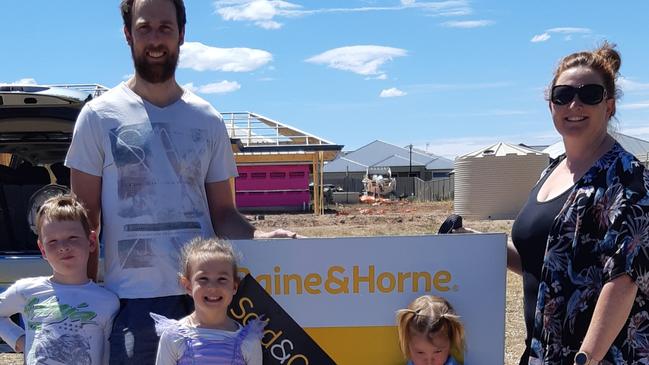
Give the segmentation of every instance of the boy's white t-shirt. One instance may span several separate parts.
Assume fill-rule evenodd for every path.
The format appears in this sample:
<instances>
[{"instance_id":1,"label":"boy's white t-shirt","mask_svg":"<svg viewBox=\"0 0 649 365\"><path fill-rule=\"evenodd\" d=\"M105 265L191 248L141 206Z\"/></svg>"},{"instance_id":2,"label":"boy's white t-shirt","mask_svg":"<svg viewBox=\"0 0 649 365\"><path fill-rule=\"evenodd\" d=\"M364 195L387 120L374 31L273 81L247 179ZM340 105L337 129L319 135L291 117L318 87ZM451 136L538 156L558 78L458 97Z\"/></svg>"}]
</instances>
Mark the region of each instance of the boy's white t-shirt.
<instances>
[{"instance_id":1,"label":"boy's white t-shirt","mask_svg":"<svg viewBox=\"0 0 649 365\"><path fill-rule=\"evenodd\" d=\"M53 282L49 277L33 277L19 280L0 295L0 336L15 350L16 341L25 334L25 354L26 364L107 364L109 355L108 340L111 332L113 319L119 308L119 300L116 295L90 281L86 284L76 285L66 285ZM11 321L10 316L19 312L25 325L24 330Z\"/></svg>"},{"instance_id":2,"label":"boy's white t-shirt","mask_svg":"<svg viewBox=\"0 0 649 365\"><path fill-rule=\"evenodd\" d=\"M77 119L72 142L65 161L66 166L102 178L101 206L102 214L101 237L105 252L105 286L122 298L150 298L184 294L177 277L179 253L183 245L196 236L209 237L214 235L205 189L205 183L225 181L237 174L229 137L221 116L209 103L186 90L180 99L167 107L161 108L143 100L123 83L84 106Z\"/></svg>"}]
</instances>

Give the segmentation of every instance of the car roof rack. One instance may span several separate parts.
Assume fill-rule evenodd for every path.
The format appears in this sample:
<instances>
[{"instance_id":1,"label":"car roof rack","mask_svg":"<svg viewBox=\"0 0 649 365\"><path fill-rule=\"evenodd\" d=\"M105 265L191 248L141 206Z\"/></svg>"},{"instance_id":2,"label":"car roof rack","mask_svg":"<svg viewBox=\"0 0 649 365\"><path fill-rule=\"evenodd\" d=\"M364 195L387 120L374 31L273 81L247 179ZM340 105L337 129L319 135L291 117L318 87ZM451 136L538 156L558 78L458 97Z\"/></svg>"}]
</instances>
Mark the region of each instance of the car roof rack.
<instances>
[{"instance_id":1,"label":"car roof rack","mask_svg":"<svg viewBox=\"0 0 649 365\"><path fill-rule=\"evenodd\" d=\"M62 88L72 89L80 91L90 93L94 99L110 89L102 85L98 84L57 84L55 85L45 85L43 86Z\"/></svg>"}]
</instances>

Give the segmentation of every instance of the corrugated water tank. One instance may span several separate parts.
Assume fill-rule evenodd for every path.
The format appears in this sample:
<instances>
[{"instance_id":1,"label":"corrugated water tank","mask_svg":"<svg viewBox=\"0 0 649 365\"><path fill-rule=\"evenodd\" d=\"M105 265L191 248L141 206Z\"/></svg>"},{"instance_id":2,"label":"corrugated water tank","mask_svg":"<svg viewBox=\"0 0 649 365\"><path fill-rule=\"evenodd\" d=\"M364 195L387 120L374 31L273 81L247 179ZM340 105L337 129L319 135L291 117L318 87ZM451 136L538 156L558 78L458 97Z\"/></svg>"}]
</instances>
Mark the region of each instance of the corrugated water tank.
<instances>
[{"instance_id":1,"label":"corrugated water tank","mask_svg":"<svg viewBox=\"0 0 649 365\"><path fill-rule=\"evenodd\" d=\"M455 187L454 208L455 214L474 219L514 219L525 202L531 189L538 180L542 171L550 163L548 154L528 148L501 142L474 152L455 158Z\"/></svg>"}]
</instances>

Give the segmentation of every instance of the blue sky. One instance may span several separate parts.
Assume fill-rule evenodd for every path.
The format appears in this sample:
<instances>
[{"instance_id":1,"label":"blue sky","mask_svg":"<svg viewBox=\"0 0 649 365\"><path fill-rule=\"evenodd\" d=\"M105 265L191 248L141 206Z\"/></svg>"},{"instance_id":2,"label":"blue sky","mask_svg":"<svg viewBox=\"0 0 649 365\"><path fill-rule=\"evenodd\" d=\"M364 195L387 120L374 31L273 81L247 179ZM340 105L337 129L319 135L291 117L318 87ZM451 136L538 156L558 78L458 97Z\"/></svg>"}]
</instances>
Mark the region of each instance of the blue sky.
<instances>
[{"instance_id":1,"label":"blue sky","mask_svg":"<svg viewBox=\"0 0 649 365\"><path fill-rule=\"evenodd\" d=\"M177 78L222 111L252 111L304 130L352 150L377 139L403 146L411 143L422 149L451 158L500 141L533 144L548 144L558 141L543 94L559 58L574 51L592 48L604 38L616 43L622 55L621 83L624 94L618 105L619 131L649 140L649 17L649 2L643 0L627 1L618 4L602 1L519 1L329 0L325 1L221 0L186 0L188 23ZM123 36L117 0L1 0L0 23L4 29L0 65L0 83L98 83L112 88L133 73L129 50Z\"/></svg>"}]
</instances>

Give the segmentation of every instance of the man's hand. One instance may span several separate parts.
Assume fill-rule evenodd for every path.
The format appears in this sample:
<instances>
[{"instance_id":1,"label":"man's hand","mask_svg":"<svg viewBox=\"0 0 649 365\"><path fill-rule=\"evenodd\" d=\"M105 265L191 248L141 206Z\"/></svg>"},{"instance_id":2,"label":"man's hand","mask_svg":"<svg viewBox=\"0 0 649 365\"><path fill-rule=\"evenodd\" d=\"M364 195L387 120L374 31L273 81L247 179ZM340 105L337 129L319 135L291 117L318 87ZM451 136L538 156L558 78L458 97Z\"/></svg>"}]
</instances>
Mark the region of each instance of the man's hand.
<instances>
[{"instance_id":1,"label":"man's hand","mask_svg":"<svg viewBox=\"0 0 649 365\"><path fill-rule=\"evenodd\" d=\"M21 353L24 352L25 340L25 335L22 336L16 341L15 350L17 353Z\"/></svg>"},{"instance_id":2,"label":"man's hand","mask_svg":"<svg viewBox=\"0 0 649 365\"><path fill-rule=\"evenodd\" d=\"M278 238L306 238L305 236L299 235L296 233L288 230L282 229L278 229L268 232L261 231L259 230L255 230L254 235L255 239Z\"/></svg>"}]
</instances>

